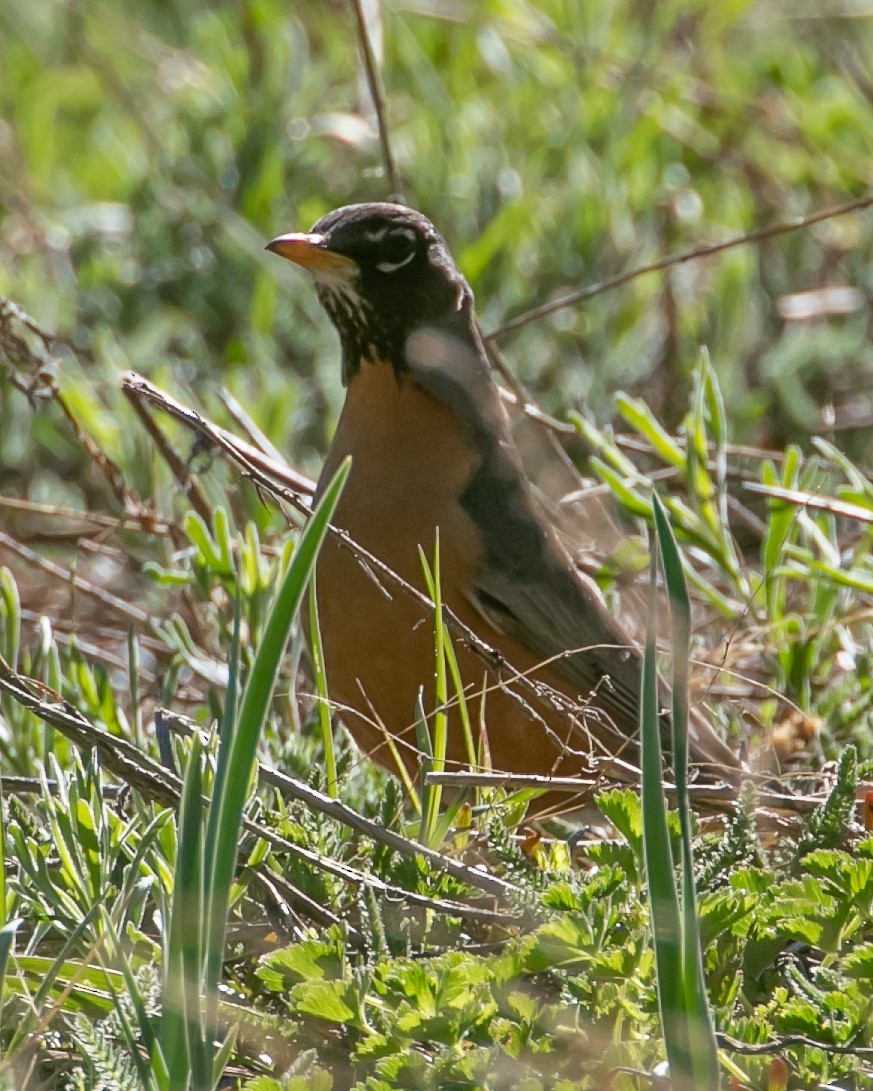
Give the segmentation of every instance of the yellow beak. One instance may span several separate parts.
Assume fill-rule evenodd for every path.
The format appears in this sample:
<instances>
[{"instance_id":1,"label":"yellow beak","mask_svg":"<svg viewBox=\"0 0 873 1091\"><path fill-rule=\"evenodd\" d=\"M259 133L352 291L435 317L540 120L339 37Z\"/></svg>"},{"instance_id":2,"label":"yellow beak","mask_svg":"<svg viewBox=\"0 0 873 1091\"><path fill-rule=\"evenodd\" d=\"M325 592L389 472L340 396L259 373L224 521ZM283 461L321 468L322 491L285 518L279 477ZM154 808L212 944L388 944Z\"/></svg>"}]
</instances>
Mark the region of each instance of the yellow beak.
<instances>
[{"instance_id":1,"label":"yellow beak","mask_svg":"<svg viewBox=\"0 0 873 1091\"><path fill-rule=\"evenodd\" d=\"M324 236L318 234L290 233L274 238L266 245L266 249L301 266L316 275L325 274L349 278L357 273L359 268L354 260L327 248Z\"/></svg>"}]
</instances>

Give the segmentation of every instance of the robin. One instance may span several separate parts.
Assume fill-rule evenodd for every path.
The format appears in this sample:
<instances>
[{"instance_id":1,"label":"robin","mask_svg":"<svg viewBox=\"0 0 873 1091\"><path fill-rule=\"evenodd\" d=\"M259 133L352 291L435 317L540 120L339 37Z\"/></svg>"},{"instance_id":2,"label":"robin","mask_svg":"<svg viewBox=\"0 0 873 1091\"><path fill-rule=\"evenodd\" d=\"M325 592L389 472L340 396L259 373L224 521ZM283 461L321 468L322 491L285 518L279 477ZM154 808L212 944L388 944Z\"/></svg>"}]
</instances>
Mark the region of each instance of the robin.
<instances>
[{"instance_id":1,"label":"robin","mask_svg":"<svg viewBox=\"0 0 873 1091\"><path fill-rule=\"evenodd\" d=\"M479 755L470 755L456 701L450 702L447 761L466 767L473 757L494 769L515 773L573 775L592 768L592 759L618 755L624 764L637 761L641 659L638 648L602 603L597 587L570 560L523 470L475 317L473 295L440 234L425 216L401 204L369 203L338 208L317 222L310 233L279 235L266 248L313 273L319 299L340 336L345 402L319 482L317 497L347 455L353 464L333 522L415 588L425 589L420 550L432 561L438 536L442 602L510 666L498 679L476 652L459 644L456 651L468 714L480 739ZM390 765L389 735L410 771L417 767L415 724L422 692L427 716L434 714L434 615L416 598L380 584L352 553L334 539L326 541L317 563L317 599L329 690L360 747ZM704 719L695 715L690 726L691 759L733 779L738 759ZM515 671L540 687L519 686Z\"/></svg>"}]
</instances>

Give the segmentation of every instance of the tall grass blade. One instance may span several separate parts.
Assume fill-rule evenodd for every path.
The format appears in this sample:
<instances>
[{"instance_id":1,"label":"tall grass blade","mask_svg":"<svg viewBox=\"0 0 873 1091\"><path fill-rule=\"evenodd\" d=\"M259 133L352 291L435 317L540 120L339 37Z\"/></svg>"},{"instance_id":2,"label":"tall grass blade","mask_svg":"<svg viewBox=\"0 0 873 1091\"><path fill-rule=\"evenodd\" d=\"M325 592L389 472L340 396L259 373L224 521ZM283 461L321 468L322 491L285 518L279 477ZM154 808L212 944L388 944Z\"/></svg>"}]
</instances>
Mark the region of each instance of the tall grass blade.
<instances>
[{"instance_id":1,"label":"tall grass blade","mask_svg":"<svg viewBox=\"0 0 873 1091\"><path fill-rule=\"evenodd\" d=\"M170 1091L183 1091L191 1085L198 1088L202 1086L204 1056L208 1049L202 1010L202 966L203 932L205 928L203 897L203 823L202 745L199 733L195 732L192 739L180 808L171 914L167 947L160 1043Z\"/></svg>"},{"instance_id":2,"label":"tall grass blade","mask_svg":"<svg viewBox=\"0 0 873 1091\"><path fill-rule=\"evenodd\" d=\"M435 710L432 722L432 740L427 751L427 770L422 769L422 812L421 829L423 842L433 848L442 796L441 786L427 784L427 773L444 771L448 737L448 684L446 646L448 639L443 618L441 586L439 528L436 529L433 568L429 565L423 549L419 546L419 553L428 592L434 605L434 690ZM418 711L417 722L427 731L429 726L422 703Z\"/></svg>"},{"instance_id":3,"label":"tall grass blade","mask_svg":"<svg viewBox=\"0 0 873 1091\"><path fill-rule=\"evenodd\" d=\"M643 832L643 848L651 915L657 977L658 1000L667 1054L673 1076L688 1063L677 1032L681 1014L681 918L667 818L667 803L662 781L662 758L656 653L657 625L657 606L655 590L658 570L657 555L653 549L651 562L647 628L641 687L640 722L641 752L641 797Z\"/></svg>"},{"instance_id":4,"label":"tall grass blade","mask_svg":"<svg viewBox=\"0 0 873 1091\"><path fill-rule=\"evenodd\" d=\"M127 1050L138 1073L141 1084L146 1091L169 1091L168 1075L143 995L109 912L104 908L101 915L103 929L109 940L108 945L112 962L118 963L124 986L123 991L113 990L112 996L115 1012ZM97 959L105 971L111 970L97 951Z\"/></svg>"},{"instance_id":5,"label":"tall grass blade","mask_svg":"<svg viewBox=\"0 0 873 1091\"><path fill-rule=\"evenodd\" d=\"M249 791L260 734L273 693L293 621L298 611L319 551L349 471L351 461L346 459L340 467L302 533L272 607L242 696L237 720L222 738L219 748L215 792L211 803L205 854L206 895L205 904L207 933L205 951L205 991L213 1014L224 946L228 902L237 856L239 835L244 805Z\"/></svg>"},{"instance_id":6,"label":"tall grass blade","mask_svg":"<svg viewBox=\"0 0 873 1091\"><path fill-rule=\"evenodd\" d=\"M661 752L656 659L656 627L655 588L658 567L656 551L652 555L650 596L641 702L643 842L652 918L661 1018L673 1086L679 1091L716 1091L719 1085L719 1065L711 1011L706 996L693 870L691 819L687 791L688 748L687 733L688 714L687 691L691 625L690 606L681 559L664 510L656 494L652 499L656 534L670 602L673 662L672 750L680 830L681 893L676 881L668 832L666 800L661 781Z\"/></svg>"},{"instance_id":7,"label":"tall grass blade","mask_svg":"<svg viewBox=\"0 0 873 1091\"><path fill-rule=\"evenodd\" d=\"M679 819L682 880L681 895L682 927L682 959L684 1006L688 1021L688 1042L696 1086L717 1088L719 1084L719 1065L712 1013L706 993L693 863L691 816L688 793L688 665L690 660L691 610L680 554L670 526L657 495L653 495L653 511L670 607L672 652L672 749L674 778Z\"/></svg>"},{"instance_id":8,"label":"tall grass blade","mask_svg":"<svg viewBox=\"0 0 873 1091\"><path fill-rule=\"evenodd\" d=\"M310 648L317 703L317 709L324 756L326 794L334 798L338 797L336 752L331 722L331 717L328 697L329 693L317 604L316 576L313 571L309 587L309 618Z\"/></svg>"}]
</instances>

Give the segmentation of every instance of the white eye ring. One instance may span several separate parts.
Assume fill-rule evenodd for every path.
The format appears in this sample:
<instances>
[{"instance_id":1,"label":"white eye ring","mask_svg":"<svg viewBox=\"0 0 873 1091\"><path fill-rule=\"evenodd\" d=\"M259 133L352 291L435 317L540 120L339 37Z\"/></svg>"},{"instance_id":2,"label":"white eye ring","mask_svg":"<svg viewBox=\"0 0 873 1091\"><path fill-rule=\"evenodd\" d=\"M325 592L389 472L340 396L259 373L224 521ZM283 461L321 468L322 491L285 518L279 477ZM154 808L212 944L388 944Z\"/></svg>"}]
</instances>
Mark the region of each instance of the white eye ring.
<instances>
[{"instance_id":1,"label":"white eye ring","mask_svg":"<svg viewBox=\"0 0 873 1091\"><path fill-rule=\"evenodd\" d=\"M376 269L384 273L391 273L407 265L416 256L416 236L414 232L406 230L400 230L394 233L396 237L401 237L407 239L410 243L412 247L408 255L399 261L395 262L384 261L376 264Z\"/></svg>"},{"instance_id":2,"label":"white eye ring","mask_svg":"<svg viewBox=\"0 0 873 1091\"><path fill-rule=\"evenodd\" d=\"M376 268L383 273L391 273L401 268L409 263L415 255L415 251L412 251L407 257L400 261L395 263L387 262L383 262L377 263Z\"/></svg>"}]
</instances>

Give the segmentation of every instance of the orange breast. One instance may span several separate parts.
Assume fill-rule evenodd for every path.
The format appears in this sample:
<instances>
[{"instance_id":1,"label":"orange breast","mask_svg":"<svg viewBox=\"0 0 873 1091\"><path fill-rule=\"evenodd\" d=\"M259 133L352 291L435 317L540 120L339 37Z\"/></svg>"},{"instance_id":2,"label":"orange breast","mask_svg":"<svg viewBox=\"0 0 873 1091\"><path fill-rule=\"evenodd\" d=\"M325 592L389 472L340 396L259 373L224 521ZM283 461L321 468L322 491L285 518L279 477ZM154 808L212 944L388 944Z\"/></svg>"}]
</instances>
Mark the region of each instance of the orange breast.
<instances>
[{"instance_id":1,"label":"orange breast","mask_svg":"<svg viewBox=\"0 0 873 1091\"><path fill-rule=\"evenodd\" d=\"M468 593L483 554L476 528L458 500L479 461L443 405L407 382L399 384L389 366L365 364L351 384L321 481L327 482L344 456L352 455L352 469L333 521L409 583L424 592L419 545L432 565L436 527L440 533L441 587L445 604L488 643L496 646L516 669L532 670L536 665L531 655L490 626L473 607ZM317 568L318 603L330 696L343 707L342 716L361 748L383 763L392 763L384 734L389 732L410 772L418 767L415 730L416 697L423 686L427 712L433 708L435 658L433 613L397 588L372 576L349 550L330 538L325 544ZM564 771L556 738L568 736L569 723L540 707L539 714L551 721L547 729L516 698L502 689L475 654L455 644L464 683L469 689L468 708L475 733L483 723L494 769L533 773ZM448 760L459 767L468 764L459 718L450 714Z\"/></svg>"},{"instance_id":2,"label":"orange breast","mask_svg":"<svg viewBox=\"0 0 873 1091\"><path fill-rule=\"evenodd\" d=\"M457 501L476 461L440 404L408 383L399 385L390 366L365 364L350 386L335 437L320 480L327 482L344 456L352 456L352 468L333 521L409 583L424 591L419 545L433 564L436 527L440 527L440 557L443 592L465 586L479 561L479 546L473 525ZM362 747L384 762L389 759L378 719L394 737L410 766L414 765L415 705L420 686L432 692L435 659L432 612L364 569L350 551L328 539L319 558L317 576L319 612L330 695L347 708L343 718Z\"/></svg>"}]
</instances>

